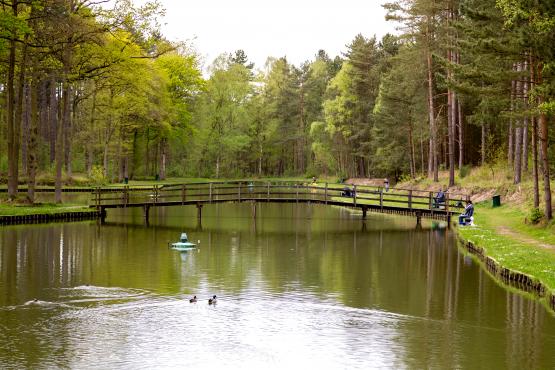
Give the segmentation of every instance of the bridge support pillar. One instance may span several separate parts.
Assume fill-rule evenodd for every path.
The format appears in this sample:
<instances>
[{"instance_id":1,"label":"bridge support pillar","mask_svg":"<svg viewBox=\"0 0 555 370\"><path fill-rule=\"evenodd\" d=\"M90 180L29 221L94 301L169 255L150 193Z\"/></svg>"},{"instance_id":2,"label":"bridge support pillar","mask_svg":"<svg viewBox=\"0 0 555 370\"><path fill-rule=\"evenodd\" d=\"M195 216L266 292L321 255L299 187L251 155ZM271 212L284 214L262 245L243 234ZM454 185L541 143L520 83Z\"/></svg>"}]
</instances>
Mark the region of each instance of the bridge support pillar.
<instances>
[{"instance_id":1,"label":"bridge support pillar","mask_svg":"<svg viewBox=\"0 0 555 370\"><path fill-rule=\"evenodd\" d=\"M367 218L367 213L368 207L364 206L362 208L363 213L362 218L365 219Z\"/></svg>"},{"instance_id":2,"label":"bridge support pillar","mask_svg":"<svg viewBox=\"0 0 555 370\"><path fill-rule=\"evenodd\" d=\"M148 225L149 221L149 217L150 205L144 205L143 208L143 215L145 223Z\"/></svg>"},{"instance_id":3,"label":"bridge support pillar","mask_svg":"<svg viewBox=\"0 0 555 370\"><path fill-rule=\"evenodd\" d=\"M106 218L107 216L107 212L105 208L104 207L100 207L100 217L101 223L105 223Z\"/></svg>"},{"instance_id":4,"label":"bridge support pillar","mask_svg":"<svg viewBox=\"0 0 555 370\"><path fill-rule=\"evenodd\" d=\"M201 224L202 220L202 209L203 205L201 203L197 203L197 219L199 224Z\"/></svg>"}]
</instances>

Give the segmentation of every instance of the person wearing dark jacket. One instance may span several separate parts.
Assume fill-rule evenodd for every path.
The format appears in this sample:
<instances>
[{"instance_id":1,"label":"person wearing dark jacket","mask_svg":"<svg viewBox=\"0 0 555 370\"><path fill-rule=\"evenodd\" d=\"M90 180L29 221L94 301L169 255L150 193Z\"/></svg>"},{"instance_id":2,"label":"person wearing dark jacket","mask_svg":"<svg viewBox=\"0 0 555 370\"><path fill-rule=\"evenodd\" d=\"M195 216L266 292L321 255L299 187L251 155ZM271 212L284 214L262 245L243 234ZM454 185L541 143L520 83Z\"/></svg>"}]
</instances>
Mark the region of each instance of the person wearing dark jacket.
<instances>
[{"instance_id":1,"label":"person wearing dark jacket","mask_svg":"<svg viewBox=\"0 0 555 370\"><path fill-rule=\"evenodd\" d=\"M466 225L467 223L472 221L474 211L474 207L472 201L468 199L465 209L464 213L459 216L459 224L462 225Z\"/></svg>"},{"instance_id":2,"label":"person wearing dark jacket","mask_svg":"<svg viewBox=\"0 0 555 370\"><path fill-rule=\"evenodd\" d=\"M438 208L439 207L445 204L446 196L442 188L441 187L435 198L434 199L434 207Z\"/></svg>"}]
</instances>

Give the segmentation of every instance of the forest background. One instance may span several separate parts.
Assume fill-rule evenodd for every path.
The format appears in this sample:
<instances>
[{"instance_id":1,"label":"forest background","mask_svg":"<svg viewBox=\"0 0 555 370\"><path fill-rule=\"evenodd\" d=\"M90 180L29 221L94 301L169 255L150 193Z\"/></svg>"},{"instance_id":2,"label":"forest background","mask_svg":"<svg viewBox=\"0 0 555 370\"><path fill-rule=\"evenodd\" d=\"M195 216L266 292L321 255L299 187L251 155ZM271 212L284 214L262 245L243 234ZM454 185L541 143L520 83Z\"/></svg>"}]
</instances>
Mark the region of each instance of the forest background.
<instances>
[{"instance_id":1,"label":"forest background","mask_svg":"<svg viewBox=\"0 0 555 370\"><path fill-rule=\"evenodd\" d=\"M108 9L102 0L1 0L0 15L0 176L8 185L8 197L15 200L20 184L27 184L27 201L33 202L36 183L54 183L60 201L62 186L80 181L91 184L160 177L208 177L212 178L286 176L380 177L401 180L424 177L437 182L440 170L448 170L450 187L474 165L489 166L493 174L500 165L517 185L525 178L532 178L534 207L541 207L547 219L552 217L550 178L553 168L552 129L555 100L555 2L547 0L399 0L384 4L390 20L399 26L399 33L378 39L369 35L353 35L342 55L332 56L316 48L314 58L296 66L284 58L269 57L264 66L255 66L242 49L220 55L203 74L200 61L191 44L168 41L159 29L164 12L157 2L136 6L129 0L118 0Z\"/></svg>"}]
</instances>

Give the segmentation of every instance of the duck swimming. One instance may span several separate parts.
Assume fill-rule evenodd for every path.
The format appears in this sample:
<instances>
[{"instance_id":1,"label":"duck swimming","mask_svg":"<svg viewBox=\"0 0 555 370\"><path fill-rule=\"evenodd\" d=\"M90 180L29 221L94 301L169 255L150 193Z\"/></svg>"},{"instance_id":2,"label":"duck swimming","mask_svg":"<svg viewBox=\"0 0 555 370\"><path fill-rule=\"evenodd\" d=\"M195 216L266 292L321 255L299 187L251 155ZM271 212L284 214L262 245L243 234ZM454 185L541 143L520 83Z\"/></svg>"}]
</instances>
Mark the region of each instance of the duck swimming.
<instances>
[{"instance_id":1,"label":"duck swimming","mask_svg":"<svg viewBox=\"0 0 555 370\"><path fill-rule=\"evenodd\" d=\"M197 301L197 297L196 295L188 301L191 303L196 303Z\"/></svg>"},{"instance_id":2,"label":"duck swimming","mask_svg":"<svg viewBox=\"0 0 555 370\"><path fill-rule=\"evenodd\" d=\"M217 303L216 296L215 294L213 297L208 300L208 304L210 305L215 304Z\"/></svg>"}]
</instances>

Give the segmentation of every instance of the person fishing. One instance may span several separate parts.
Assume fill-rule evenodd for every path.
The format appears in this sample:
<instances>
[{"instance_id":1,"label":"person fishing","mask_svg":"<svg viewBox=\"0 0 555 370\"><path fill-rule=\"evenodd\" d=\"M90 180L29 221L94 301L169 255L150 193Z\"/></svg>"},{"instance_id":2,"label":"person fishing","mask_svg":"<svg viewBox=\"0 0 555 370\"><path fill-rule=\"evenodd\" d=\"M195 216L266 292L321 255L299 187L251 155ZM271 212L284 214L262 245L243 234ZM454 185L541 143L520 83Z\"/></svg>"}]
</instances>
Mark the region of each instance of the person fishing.
<instances>
[{"instance_id":1,"label":"person fishing","mask_svg":"<svg viewBox=\"0 0 555 370\"><path fill-rule=\"evenodd\" d=\"M465 208L464 213L459 216L459 225L466 225L468 221L468 223L472 223L473 218L474 208L473 204L471 200L468 200Z\"/></svg>"},{"instance_id":2,"label":"person fishing","mask_svg":"<svg viewBox=\"0 0 555 370\"><path fill-rule=\"evenodd\" d=\"M444 190L443 192L443 188L440 188L435 198L434 199L434 208L439 208L440 206L445 204L446 196Z\"/></svg>"}]
</instances>

